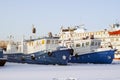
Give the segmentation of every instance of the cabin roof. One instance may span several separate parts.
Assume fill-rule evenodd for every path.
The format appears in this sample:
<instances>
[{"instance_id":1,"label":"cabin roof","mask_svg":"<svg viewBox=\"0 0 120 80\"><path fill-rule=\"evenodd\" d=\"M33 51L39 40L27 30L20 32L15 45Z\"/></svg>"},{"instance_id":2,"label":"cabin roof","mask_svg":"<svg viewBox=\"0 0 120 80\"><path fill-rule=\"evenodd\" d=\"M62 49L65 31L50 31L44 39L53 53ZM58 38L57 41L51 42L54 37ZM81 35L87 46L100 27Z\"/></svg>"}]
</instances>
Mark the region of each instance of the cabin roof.
<instances>
[{"instance_id":1,"label":"cabin roof","mask_svg":"<svg viewBox=\"0 0 120 80\"><path fill-rule=\"evenodd\" d=\"M44 39L59 39L59 37L41 37L43 38L38 38L34 39L24 40L24 42L34 41Z\"/></svg>"}]
</instances>

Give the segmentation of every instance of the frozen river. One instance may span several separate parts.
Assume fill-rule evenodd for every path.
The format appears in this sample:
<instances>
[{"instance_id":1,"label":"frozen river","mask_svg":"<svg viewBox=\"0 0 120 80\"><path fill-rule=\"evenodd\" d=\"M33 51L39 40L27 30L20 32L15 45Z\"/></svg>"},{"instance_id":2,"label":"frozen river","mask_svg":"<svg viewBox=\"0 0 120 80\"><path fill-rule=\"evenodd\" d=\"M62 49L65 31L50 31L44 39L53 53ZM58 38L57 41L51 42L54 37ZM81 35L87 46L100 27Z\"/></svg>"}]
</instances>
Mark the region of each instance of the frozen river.
<instances>
[{"instance_id":1,"label":"frozen river","mask_svg":"<svg viewBox=\"0 0 120 80\"><path fill-rule=\"evenodd\" d=\"M0 67L0 80L120 80L120 61L116 62L111 63L113 64L70 64L66 66L52 65L43 65L27 64L10 63L6 63L6 64L4 67Z\"/></svg>"}]
</instances>

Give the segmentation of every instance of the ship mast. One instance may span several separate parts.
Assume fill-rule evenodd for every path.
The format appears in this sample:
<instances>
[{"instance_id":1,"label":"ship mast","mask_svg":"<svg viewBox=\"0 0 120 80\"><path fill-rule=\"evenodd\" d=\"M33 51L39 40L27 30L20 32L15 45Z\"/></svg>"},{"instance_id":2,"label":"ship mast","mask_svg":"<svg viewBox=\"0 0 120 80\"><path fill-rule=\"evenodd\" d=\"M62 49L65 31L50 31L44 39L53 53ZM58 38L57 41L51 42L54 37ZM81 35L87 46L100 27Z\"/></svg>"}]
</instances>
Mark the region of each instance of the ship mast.
<instances>
[{"instance_id":1,"label":"ship mast","mask_svg":"<svg viewBox=\"0 0 120 80\"><path fill-rule=\"evenodd\" d=\"M32 23L32 38L36 38L36 29L34 25Z\"/></svg>"}]
</instances>

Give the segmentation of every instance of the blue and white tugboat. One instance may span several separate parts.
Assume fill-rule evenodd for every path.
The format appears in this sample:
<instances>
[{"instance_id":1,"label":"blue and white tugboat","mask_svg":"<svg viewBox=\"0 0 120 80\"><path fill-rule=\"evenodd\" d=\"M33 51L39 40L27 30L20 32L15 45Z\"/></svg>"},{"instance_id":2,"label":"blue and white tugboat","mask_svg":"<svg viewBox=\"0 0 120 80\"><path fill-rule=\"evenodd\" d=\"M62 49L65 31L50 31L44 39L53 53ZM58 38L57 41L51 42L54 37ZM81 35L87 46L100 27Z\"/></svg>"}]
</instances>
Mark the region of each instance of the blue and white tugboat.
<instances>
[{"instance_id":1,"label":"blue and white tugboat","mask_svg":"<svg viewBox=\"0 0 120 80\"><path fill-rule=\"evenodd\" d=\"M72 55L72 49L69 49L65 47L61 47L58 43L59 43L59 37L53 37L51 31L48 35L48 37L36 38L35 39L36 27L35 29L33 24L33 28L32 30L33 36L29 37L31 38L27 40L24 39L20 42L13 42L15 41L10 39L9 43L8 43L6 51L5 50L4 55L8 60L10 62L25 63L34 64L52 64L67 65L70 55L71 53Z\"/></svg>"},{"instance_id":2,"label":"blue and white tugboat","mask_svg":"<svg viewBox=\"0 0 120 80\"><path fill-rule=\"evenodd\" d=\"M0 49L0 66L4 66L7 60L6 58L3 58L3 51L4 50Z\"/></svg>"},{"instance_id":3,"label":"blue and white tugboat","mask_svg":"<svg viewBox=\"0 0 120 80\"><path fill-rule=\"evenodd\" d=\"M116 49L114 49L113 50L112 45L106 45L108 46L107 49L104 45L104 47L101 47L101 40L93 37L95 36L91 33L87 35L83 33L85 33L84 30L85 30L84 27L75 26L77 27L75 27L69 27L65 29L61 28L60 37L61 42L61 46L65 46L66 47L71 48L75 51L72 52L74 52L70 59L69 60L70 63L88 63L103 64L108 64L112 63ZM84 37L81 37L81 35L84 35Z\"/></svg>"},{"instance_id":4,"label":"blue and white tugboat","mask_svg":"<svg viewBox=\"0 0 120 80\"><path fill-rule=\"evenodd\" d=\"M59 41L59 37L44 37L42 38L36 39L24 40L20 43L16 43L12 41L9 41L11 42L7 45L7 49L5 53L4 54L4 55L8 60L10 62L25 63L34 64L52 64L67 65L69 58L69 57L71 53L71 49L65 48L66 47L61 47L58 45Z\"/></svg>"}]
</instances>

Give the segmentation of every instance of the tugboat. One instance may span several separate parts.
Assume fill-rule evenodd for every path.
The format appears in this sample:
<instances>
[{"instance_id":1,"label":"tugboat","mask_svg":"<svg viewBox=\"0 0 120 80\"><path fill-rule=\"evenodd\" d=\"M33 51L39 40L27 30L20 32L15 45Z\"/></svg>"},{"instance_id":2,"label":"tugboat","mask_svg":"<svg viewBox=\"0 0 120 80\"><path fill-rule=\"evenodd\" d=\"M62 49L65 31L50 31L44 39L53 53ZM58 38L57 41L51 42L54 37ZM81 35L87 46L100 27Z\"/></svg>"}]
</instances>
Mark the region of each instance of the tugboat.
<instances>
[{"instance_id":1,"label":"tugboat","mask_svg":"<svg viewBox=\"0 0 120 80\"><path fill-rule=\"evenodd\" d=\"M0 66L4 66L7 60L6 58L3 58L3 51L4 50L0 49Z\"/></svg>"},{"instance_id":2,"label":"tugboat","mask_svg":"<svg viewBox=\"0 0 120 80\"><path fill-rule=\"evenodd\" d=\"M70 63L88 63L103 64L108 64L112 63L112 62L114 58L114 54L116 50L117 49L113 49L111 45L109 46L108 44L108 48L104 47L101 47L101 40L97 38L95 38L93 34L86 35L84 31L84 28L82 27L76 26L78 27L69 27L65 29L63 28L61 28L60 37L61 42L61 46L66 46L64 47L72 48L74 53L73 54L69 60ZM84 37L81 37L81 35L84 35Z\"/></svg>"},{"instance_id":3,"label":"tugboat","mask_svg":"<svg viewBox=\"0 0 120 80\"><path fill-rule=\"evenodd\" d=\"M4 55L8 60L6 61L13 62L22 63L37 64L51 64L55 65L53 64L63 65L67 65L70 55L71 54L72 54L71 50L73 49L69 49L65 47L63 47L58 44L59 42L59 37L53 36L51 32L49 32L48 37L46 37L36 38L35 33L36 33L36 29L33 24L33 28L32 30L33 36L30 36L30 39L22 39L22 41L20 42L14 42L14 40L10 39L10 40L7 46L6 51L4 51Z\"/></svg>"},{"instance_id":4,"label":"tugboat","mask_svg":"<svg viewBox=\"0 0 120 80\"><path fill-rule=\"evenodd\" d=\"M5 51L4 55L8 60L10 62L24 63L35 64L54 64L63 65L67 65L69 58L69 57L71 53L71 49L67 49L69 48L59 46L59 37L54 37L50 36L52 37L44 37L36 39L32 39L26 40L21 41L21 43L17 43L11 40L8 44L7 46L6 53Z\"/></svg>"}]
</instances>

